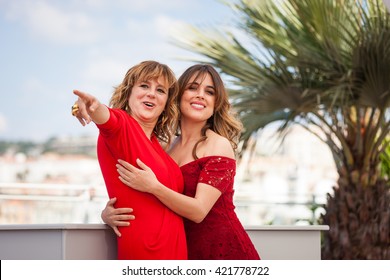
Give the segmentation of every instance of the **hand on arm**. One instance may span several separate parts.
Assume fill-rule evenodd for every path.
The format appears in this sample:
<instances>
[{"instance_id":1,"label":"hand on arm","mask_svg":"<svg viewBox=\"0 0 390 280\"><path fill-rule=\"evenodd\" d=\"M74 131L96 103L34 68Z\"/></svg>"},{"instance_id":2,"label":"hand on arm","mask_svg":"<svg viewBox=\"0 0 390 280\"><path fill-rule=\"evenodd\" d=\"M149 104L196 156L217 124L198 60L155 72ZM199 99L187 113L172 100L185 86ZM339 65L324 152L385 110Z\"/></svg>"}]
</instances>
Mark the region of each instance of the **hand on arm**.
<instances>
[{"instance_id":1,"label":"hand on arm","mask_svg":"<svg viewBox=\"0 0 390 280\"><path fill-rule=\"evenodd\" d=\"M78 90L74 90L73 93L79 97L77 103L79 107L79 111L76 116L82 125L88 124L91 120L97 124L102 124L108 121L109 117L109 111L107 107L99 102L97 98L89 94L82 92Z\"/></svg>"},{"instance_id":2,"label":"hand on arm","mask_svg":"<svg viewBox=\"0 0 390 280\"><path fill-rule=\"evenodd\" d=\"M129 220L134 220L136 216L128 214L134 211L130 208L115 208L114 205L116 201L116 198L113 198L108 201L104 210L102 211L101 216L102 220L113 229L117 236L120 238L121 234L118 228L120 226L130 226L130 224Z\"/></svg>"},{"instance_id":3,"label":"hand on arm","mask_svg":"<svg viewBox=\"0 0 390 280\"><path fill-rule=\"evenodd\" d=\"M153 193L155 188L160 187L160 183L157 179L153 171L146 165L141 161L137 158L137 163L142 169L136 167L129 163L120 159L118 159L119 164L116 165L119 175L119 179L125 184L130 187L134 189L142 192Z\"/></svg>"},{"instance_id":4,"label":"hand on arm","mask_svg":"<svg viewBox=\"0 0 390 280\"><path fill-rule=\"evenodd\" d=\"M140 169L122 160L117 161L121 164L117 164L118 172L120 176L119 179L128 186L139 191L150 193L154 195L164 204L173 211L186 218L198 223L204 219L220 196L221 192L215 188L206 184L200 183L198 184L196 194L194 198L178 193L168 188L160 183L151 169L141 161L138 158L137 163L140 167Z\"/></svg>"}]
</instances>

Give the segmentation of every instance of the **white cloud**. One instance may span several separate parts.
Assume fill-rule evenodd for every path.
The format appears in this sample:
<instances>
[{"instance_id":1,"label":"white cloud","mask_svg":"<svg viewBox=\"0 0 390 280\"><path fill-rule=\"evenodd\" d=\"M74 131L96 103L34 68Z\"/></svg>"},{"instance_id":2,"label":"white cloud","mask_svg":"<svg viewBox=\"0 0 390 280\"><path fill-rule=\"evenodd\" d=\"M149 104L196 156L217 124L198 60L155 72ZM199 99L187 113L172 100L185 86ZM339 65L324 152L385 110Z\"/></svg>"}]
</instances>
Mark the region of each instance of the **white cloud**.
<instances>
[{"instance_id":1,"label":"white cloud","mask_svg":"<svg viewBox=\"0 0 390 280\"><path fill-rule=\"evenodd\" d=\"M77 89L88 92L92 94L102 101L102 102L106 104L113 91L113 87L119 84L122 80L125 74L129 67L124 61L123 59L116 59L112 57L108 57L103 55L97 55L87 63L85 67L82 72L82 82L79 87L83 87Z\"/></svg>"},{"instance_id":2,"label":"white cloud","mask_svg":"<svg viewBox=\"0 0 390 280\"><path fill-rule=\"evenodd\" d=\"M154 23L155 27L159 35L163 37L163 38L170 39L175 32L177 32L179 27L184 25L185 24L183 21L174 19L166 16L159 16L155 18Z\"/></svg>"},{"instance_id":3,"label":"white cloud","mask_svg":"<svg viewBox=\"0 0 390 280\"><path fill-rule=\"evenodd\" d=\"M25 77L25 79L21 82L20 87L21 85L20 90L18 98L18 105L22 108L28 108L32 105L30 104L35 104L38 102L44 102L49 97L50 99L50 95L46 85L45 86L44 82L35 77L29 76L31 77Z\"/></svg>"},{"instance_id":4,"label":"white cloud","mask_svg":"<svg viewBox=\"0 0 390 280\"><path fill-rule=\"evenodd\" d=\"M115 86L119 84L130 67L143 60L152 59L168 64L177 74L181 74L190 62L178 61L177 57L181 57L187 52L170 43L168 39L173 30L183 21L190 24L221 18L221 9L213 4L216 0L149 0L145 1L127 0L66 0L0 0L0 16L5 26L2 30L4 50L2 58L6 67L2 72L3 78L0 84L0 92L15 92L1 97L4 101L0 105L1 131L8 130L0 134L0 138L46 137L60 133L75 133L74 120L68 111L76 98L71 92L75 88L89 92L107 104ZM2 107L7 104L14 104L19 110ZM84 133L85 128L77 126L77 133Z\"/></svg>"},{"instance_id":5,"label":"white cloud","mask_svg":"<svg viewBox=\"0 0 390 280\"><path fill-rule=\"evenodd\" d=\"M23 92L27 92L27 93L31 92L33 93L38 92L42 92L44 88L44 86L43 82L38 79L34 77L30 77L26 79L22 85L22 88Z\"/></svg>"},{"instance_id":6,"label":"white cloud","mask_svg":"<svg viewBox=\"0 0 390 280\"><path fill-rule=\"evenodd\" d=\"M67 11L48 2L42 1L12 1L7 8L6 17L10 20L19 22L33 35L50 42L71 44L92 43L97 41L101 28L98 28L98 24L90 17L83 13L76 11Z\"/></svg>"},{"instance_id":7,"label":"white cloud","mask_svg":"<svg viewBox=\"0 0 390 280\"><path fill-rule=\"evenodd\" d=\"M184 8L189 8L197 4L196 1L191 1L185 0L187 1L177 0L167 0L163 1L159 0L135 1L123 0L118 0L116 1L107 1L111 5L115 5L118 7L131 11L147 13L147 11L154 12L154 13L159 12L163 12L175 10L180 10Z\"/></svg>"},{"instance_id":8,"label":"white cloud","mask_svg":"<svg viewBox=\"0 0 390 280\"><path fill-rule=\"evenodd\" d=\"M94 82L106 82L116 80L120 77L124 76L124 69L126 69L126 65L120 61L116 61L113 59L103 57L98 60L95 60L88 64L82 75L87 80Z\"/></svg>"}]
</instances>

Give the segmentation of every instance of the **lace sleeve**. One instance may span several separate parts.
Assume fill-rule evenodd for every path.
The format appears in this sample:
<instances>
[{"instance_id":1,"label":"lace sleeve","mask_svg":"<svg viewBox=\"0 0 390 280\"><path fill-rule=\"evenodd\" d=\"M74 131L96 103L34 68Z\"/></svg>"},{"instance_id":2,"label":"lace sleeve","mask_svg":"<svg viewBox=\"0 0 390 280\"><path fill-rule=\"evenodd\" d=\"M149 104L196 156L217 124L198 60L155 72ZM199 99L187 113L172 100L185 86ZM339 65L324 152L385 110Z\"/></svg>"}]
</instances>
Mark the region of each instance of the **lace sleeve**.
<instances>
[{"instance_id":1,"label":"lace sleeve","mask_svg":"<svg viewBox=\"0 0 390 280\"><path fill-rule=\"evenodd\" d=\"M198 183L202 183L210 185L218 189L223 193L231 186L233 185L236 168L236 164L235 160L230 158L224 157L219 157L210 157L205 161L200 174Z\"/></svg>"}]
</instances>

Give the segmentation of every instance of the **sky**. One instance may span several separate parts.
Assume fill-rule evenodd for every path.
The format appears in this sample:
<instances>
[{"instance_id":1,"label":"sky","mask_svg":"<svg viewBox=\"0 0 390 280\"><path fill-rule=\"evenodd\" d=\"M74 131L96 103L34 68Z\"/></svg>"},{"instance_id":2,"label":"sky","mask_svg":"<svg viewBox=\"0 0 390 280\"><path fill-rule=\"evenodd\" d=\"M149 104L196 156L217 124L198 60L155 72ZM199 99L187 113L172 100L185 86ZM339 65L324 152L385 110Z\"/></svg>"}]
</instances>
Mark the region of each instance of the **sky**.
<instances>
[{"instance_id":1,"label":"sky","mask_svg":"<svg viewBox=\"0 0 390 280\"><path fill-rule=\"evenodd\" d=\"M71 107L76 99L72 89L78 89L95 95L103 103L108 104L114 86L119 84L130 67L144 60L156 60L169 65L178 76L193 62L190 60L199 56L176 46L171 40L188 25L204 28L208 26L222 28L231 25L235 13L228 7L217 0L84 0L0 0L0 70L1 74L0 91L0 141L30 141L41 142L53 137L71 137L97 134L97 130L93 123L84 128L71 114Z\"/></svg>"}]
</instances>

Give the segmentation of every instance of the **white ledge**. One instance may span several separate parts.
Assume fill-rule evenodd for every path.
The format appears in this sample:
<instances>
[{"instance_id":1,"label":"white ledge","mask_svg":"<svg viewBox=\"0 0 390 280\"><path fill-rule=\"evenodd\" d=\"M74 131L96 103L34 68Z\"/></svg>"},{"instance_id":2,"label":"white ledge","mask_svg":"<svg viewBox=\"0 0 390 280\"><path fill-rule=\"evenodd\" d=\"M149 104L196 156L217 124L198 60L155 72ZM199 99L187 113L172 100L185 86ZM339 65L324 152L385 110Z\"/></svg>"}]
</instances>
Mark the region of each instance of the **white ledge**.
<instances>
[{"instance_id":1,"label":"white ledge","mask_svg":"<svg viewBox=\"0 0 390 280\"><path fill-rule=\"evenodd\" d=\"M268 225L264 226L248 226L244 228L247 230L254 230L267 231L267 230L284 231L325 231L329 230L329 226L325 225L320 225L300 226L295 226L287 225L289 226L277 225Z\"/></svg>"},{"instance_id":2,"label":"white ledge","mask_svg":"<svg viewBox=\"0 0 390 280\"><path fill-rule=\"evenodd\" d=\"M6 224L0 225L0 230L26 230L33 229L37 230L42 229L42 230L55 229L106 229L110 227L105 224L85 224L70 223L66 224ZM264 226L246 226L245 229L248 230L261 230L259 231L268 230L273 230L282 231L288 230L296 231L294 230L301 231L319 231L317 230L323 231L329 230L329 226L325 225L296 226L288 225L285 226L281 225L266 225Z\"/></svg>"},{"instance_id":3,"label":"white ledge","mask_svg":"<svg viewBox=\"0 0 390 280\"><path fill-rule=\"evenodd\" d=\"M11 259L21 259L25 260L38 259L71 259L75 260L86 259L96 260L99 259L116 259L116 235L110 227L104 224L8 224L6 225L0 225L0 259L4 260ZM321 232L329 230L328 226L321 225L305 226L294 226L267 225L263 226L254 226L245 228L247 232L263 260L298 260L321 259Z\"/></svg>"},{"instance_id":4,"label":"white ledge","mask_svg":"<svg viewBox=\"0 0 390 280\"><path fill-rule=\"evenodd\" d=\"M82 224L70 223L68 224L12 224L0 225L0 231L3 230L31 230L31 229L35 230L64 229L104 229L111 228L105 224Z\"/></svg>"}]
</instances>

